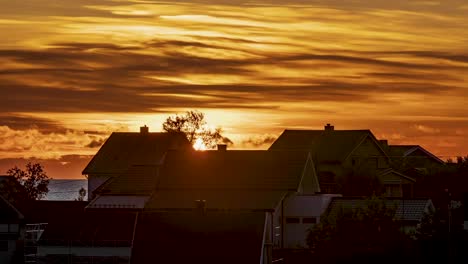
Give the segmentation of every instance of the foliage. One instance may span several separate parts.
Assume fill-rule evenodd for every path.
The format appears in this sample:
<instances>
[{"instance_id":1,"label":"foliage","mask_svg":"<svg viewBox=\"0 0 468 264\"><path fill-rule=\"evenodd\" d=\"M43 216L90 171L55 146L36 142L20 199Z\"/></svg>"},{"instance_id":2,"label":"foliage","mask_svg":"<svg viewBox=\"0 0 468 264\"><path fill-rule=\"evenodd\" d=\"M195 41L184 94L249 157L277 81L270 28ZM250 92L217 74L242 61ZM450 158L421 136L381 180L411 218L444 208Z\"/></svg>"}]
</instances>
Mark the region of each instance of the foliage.
<instances>
[{"instance_id":1,"label":"foliage","mask_svg":"<svg viewBox=\"0 0 468 264\"><path fill-rule=\"evenodd\" d=\"M188 111L182 115L169 116L163 124L163 130L167 132L180 132L185 133L189 142L193 145L198 139L202 141L206 147L210 149L215 148L217 144L221 142L223 143L232 144L232 141L226 137L222 136L222 128L210 129L207 125L205 120L205 116L202 112L196 111Z\"/></svg>"},{"instance_id":2,"label":"foliage","mask_svg":"<svg viewBox=\"0 0 468 264\"><path fill-rule=\"evenodd\" d=\"M444 227L440 220L441 216L441 212L440 211L437 211L433 212L425 213L421 221L417 226L415 234L414 233L415 238L421 241L424 240L430 240L437 236Z\"/></svg>"},{"instance_id":3,"label":"foliage","mask_svg":"<svg viewBox=\"0 0 468 264\"><path fill-rule=\"evenodd\" d=\"M86 191L87 190L83 188L85 187L81 187L79 191L78 192L78 199L77 197L76 201L84 201L87 193Z\"/></svg>"},{"instance_id":4,"label":"foliage","mask_svg":"<svg viewBox=\"0 0 468 264\"><path fill-rule=\"evenodd\" d=\"M322 217L320 223L314 226L310 231L307 238L308 245L319 255L324 256L330 261L334 262L352 257L354 258L359 257L380 256L391 252L393 254L401 250L408 238L404 233L400 231L400 225L393 220L396 208L387 204L384 199L374 195L364 201L354 209L348 208L342 208L337 212L332 212ZM331 256L335 260L330 260Z\"/></svg>"},{"instance_id":5,"label":"foliage","mask_svg":"<svg viewBox=\"0 0 468 264\"><path fill-rule=\"evenodd\" d=\"M47 175L42 165L38 163L33 163L29 162L26 166L25 170L20 169L16 166L8 170L7 173L8 176L12 176L16 182L22 185L22 190L18 190L19 188L13 183L6 186L7 190L5 191L10 193L15 198L19 199L32 200L41 199L49 192L48 186L50 178ZM23 197L19 197L20 194Z\"/></svg>"}]
</instances>

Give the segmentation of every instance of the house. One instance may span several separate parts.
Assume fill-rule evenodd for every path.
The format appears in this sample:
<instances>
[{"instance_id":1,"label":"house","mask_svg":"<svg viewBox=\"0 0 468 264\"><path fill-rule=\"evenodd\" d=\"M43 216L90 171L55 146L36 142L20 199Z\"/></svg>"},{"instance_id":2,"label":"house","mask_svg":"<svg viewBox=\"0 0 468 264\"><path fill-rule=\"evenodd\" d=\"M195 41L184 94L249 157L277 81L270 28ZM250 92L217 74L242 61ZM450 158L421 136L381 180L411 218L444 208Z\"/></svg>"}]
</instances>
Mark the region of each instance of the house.
<instances>
[{"instance_id":1,"label":"house","mask_svg":"<svg viewBox=\"0 0 468 264\"><path fill-rule=\"evenodd\" d=\"M110 263L129 263L131 255L132 240L137 217L137 213L125 212L113 212L84 212L68 215L58 220L50 221L49 222L37 244L37 263Z\"/></svg>"},{"instance_id":2,"label":"house","mask_svg":"<svg viewBox=\"0 0 468 264\"><path fill-rule=\"evenodd\" d=\"M116 263L129 263L133 235L137 214L133 212L121 211L85 211L87 201L35 201L26 215L28 234L25 238L25 256L35 263Z\"/></svg>"},{"instance_id":3,"label":"house","mask_svg":"<svg viewBox=\"0 0 468 264\"><path fill-rule=\"evenodd\" d=\"M283 228L278 230L278 234L283 229L281 236L283 239L278 244L274 244L276 248L287 249L304 249L308 248L306 241L306 237L309 231L315 224L319 223L322 215L328 207L333 197L341 197L341 194L321 194L317 195L292 195L285 198L280 205L280 212L284 211ZM281 226L280 218L278 218L278 222L275 222L275 226Z\"/></svg>"},{"instance_id":4,"label":"house","mask_svg":"<svg viewBox=\"0 0 468 264\"><path fill-rule=\"evenodd\" d=\"M20 253L20 243L22 234L22 227L24 224L24 218L23 214L16 209L10 202L1 195L0 196L0 263L17 263L21 261L22 257Z\"/></svg>"},{"instance_id":5,"label":"house","mask_svg":"<svg viewBox=\"0 0 468 264\"><path fill-rule=\"evenodd\" d=\"M419 145L389 145L383 140L383 147L387 149L392 162L392 166L399 169L399 170L416 178L436 172L445 166L445 162L421 146Z\"/></svg>"},{"instance_id":6,"label":"house","mask_svg":"<svg viewBox=\"0 0 468 264\"><path fill-rule=\"evenodd\" d=\"M149 128L145 126L140 128L140 133L122 132L113 132L83 171L82 174L88 178L88 200L94 199L93 192L106 181L112 178L117 177L134 165L160 165L167 151L173 149L191 149L192 147L183 133L155 133L149 132Z\"/></svg>"},{"instance_id":7,"label":"house","mask_svg":"<svg viewBox=\"0 0 468 264\"><path fill-rule=\"evenodd\" d=\"M384 192L392 196L399 195L409 195L415 180L400 173L394 172L391 168L391 160L382 146L370 130L335 130L333 125L327 124L323 130L285 130L280 136L272 145L268 150L306 150L310 152L315 165L319 180L322 193L342 193L345 195L350 195L346 192L352 191L352 195L363 195L365 191L358 188L367 188L369 180L363 180L362 177L373 178L379 181L385 188ZM376 190L364 190L371 193ZM351 187L350 190L345 190L346 187ZM400 177L400 181L395 179Z\"/></svg>"},{"instance_id":8,"label":"house","mask_svg":"<svg viewBox=\"0 0 468 264\"><path fill-rule=\"evenodd\" d=\"M159 165L133 165L124 172L113 178L107 181L94 191L95 197L86 208L89 209L108 209L117 208L122 209L124 208L128 210L133 209L144 209L145 204L156 189L156 185L159 178Z\"/></svg>"},{"instance_id":9,"label":"house","mask_svg":"<svg viewBox=\"0 0 468 264\"><path fill-rule=\"evenodd\" d=\"M315 197L320 190L314 169L313 161L307 151L234 151L218 150L219 151L189 152L168 152L161 170L159 183L156 190L144 208L145 213L178 212L193 211L196 201L203 201L203 207L207 215L216 218L224 214L233 214L237 217L243 216L249 218L262 212L264 220L262 226L265 231L263 235L263 263L270 263L272 249L305 247L306 232L299 232L295 226L287 224L285 220L297 215L288 215L291 207L302 208L301 216L305 219L312 219L320 215L320 209L316 209L306 197ZM305 224L310 227L311 222Z\"/></svg>"},{"instance_id":10,"label":"house","mask_svg":"<svg viewBox=\"0 0 468 264\"><path fill-rule=\"evenodd\" d=\"M158 259L163 262L172 259L199 261L207 263L236 263L240 262L271 263L274 249L281 247L295 247L298 243L305 243L306 232L299 233L286 225L287 210L290 206L303 207L302 214L304 218L318 217L320 213L302 198L315 196L320 190L312 159L307 151L231 151L221 148L215 151L167 150L158 163L140 162L136 160L126 169L110 178L94 190L95 197L83 209L68 213L60 218L60 222L49 222L39 241L36 255L44 263L57 260L64 262L72 260L85 262L90 259L123 263L146 263L150 260ZM121 244L109 244L108 241L122 241Z\"/></svg>"},{"instance_id":11,"label":"house","mask_svg":"<svg viewBox=\"0 0 468 264\"><path fill-rule=\"evenodd\" d=\"M250 264L272 263L264 251L264 246L268 244L265 235L268 231L265 222L267 222L265 211L212 211L202 212L197 209L184 211L180 210L161 212L144 212L139 216L131 260L131 264L158 263L198 263L215 264L219 263L234 264L241 263Z\"/></svg>"}]
</instances>

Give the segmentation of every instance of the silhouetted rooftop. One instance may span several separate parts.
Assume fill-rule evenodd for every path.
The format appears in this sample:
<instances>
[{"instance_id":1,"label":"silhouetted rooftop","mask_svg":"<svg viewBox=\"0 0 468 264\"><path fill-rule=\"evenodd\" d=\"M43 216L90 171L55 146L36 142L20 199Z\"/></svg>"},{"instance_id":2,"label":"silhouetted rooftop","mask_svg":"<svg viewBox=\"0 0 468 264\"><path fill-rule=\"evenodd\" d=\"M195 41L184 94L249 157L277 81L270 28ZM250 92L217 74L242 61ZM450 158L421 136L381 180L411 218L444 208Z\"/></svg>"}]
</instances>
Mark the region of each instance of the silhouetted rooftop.
<instances>
[{"instance_id":1,"label":"silhouetted rooftop","mask_svg":"<svg viewBox=\"0 0 468 264\"><path fill-rule=\"evenodd\" d=\"M185 189L181 190L162 190L155 193L147 203L145 207L146 210L154 210L159 211L181 209L187 209L192 210L195 206L195 200L205 200L207 210L235 210L258 211L267 211L274 210L283 197L286 195L287 191L249 190L232 190L220 189L214 190L198 189L190 190Z\"/></svg>"},{"instance_id":2,"label":"silhouetted rooftop","mask_svg":"<svg viewBox=\"0 0 468 264\"><path fill-rule=\"evenodd\" d=\"M298 188L306 166L309 155L307 151L202 151L182 152L172 151L167 153L164 164L161 171L161 178L158 186L158 190L178 189L179 190L216 190L220 189L233 190L244 189L242 190L296 191Z\"/></svg>"},{"instance_id":3,"label":"silhouetted rooftop","mask_svg":"<svg viewBox=\"0 0 468 264\"><path fill-rule=\"evenodd\" d=\"M99 188L95 192L95 193L111 195L150 195L156 188L158 168L156 165L144 165L138 166L132 166L123 173L117 177L104 184Z\"/></svg>"},{"instance_id":4,"label":"silhouetted rooftop","mask_svg":"<svg viewBox=\"0 0 468 264\"><path fill-rule=\"evenodd\" d=\"M72 216L76 216L81 215L84 211L85 206L89 203L86 201L63 201L41 200L37 200L29 203L24 213L27 223L47 223L53 221L66 221L63 219L68 219Z\"/></svg>"},{"instance_id":5,"label":"silhouetted rooftop","mask_svg":"<svg viewBox=\"0 0 468 264\"><path fill-rule=\"evenodd\" d=\"M45 245L60 245L69 246L71 241L78 246L123 246L130 247L133 235L133 232L137 215L135 213L123 212L110 212L84 212L77 215L70 215L60 218L54 219L50 219L46 228L40 239L40 244Z\"/></svg>"},{"instance_id":6,"label":"silhouetted rooftop","mask_svg":"<svg viewBox=\"0 0 468 264\"><path fill-rule=\"evenodd\" d=\"M0 196L0 223L3 223L13 221L17 221L24 218L23 214L19 211L9 202L1 195Z\"/></svg>"},{"instance_id":7,"label":"silhouetted rooftop","mask_svg":"<svg viewBox=\"0 0 468 264\"><path fill-rule=\"evenodd\" d=\"M263 212L248 213L218 212L208 212L204 214L196 212L189 212L142 213L139 217L132 254L131 264L156 263L215 263L236 264L240 263L247 264L259 264L263 247L263 235L266 216Z\"/></svg>"},{"instance_id":8,"label":"silhouetted rooftop","mask_svg":"<svg viewBox=\"0 0 468 264\"><path fill-rule=\"evenodd\" d=\"M390 168L382 170L378 175L377 175L384 184L396 183L400 184L405 183L413 183L417 181L415 179L408 176L391 168Z\"/></svg>"},{"instance_id":9,"label":"silhouetted rooftop","mask_svg":"<svg viewBox=\"0 0 468 264\"><path fill-rule=\"evenodd\" d=\"M426 157L430 158L437 162L444 164L445 164L445 162L436 156L419 145L389 145L388 148L389 155L393 158L403 157L411 157L413 156Z\"/></svg>"},{"instance_id":10,"label":"silhouetted rooftop","mask_svg":"<svg viewBox=\"0 0 468 264\"><path fill-rule=\"evenodd\" d=\"M311 152L312 156L320 162L342 162L365 138L370 137L376 140L370 130L285 130L280 136L272 145L268 150L307 150Z\"/></svg>"},{"instance_id":11,"label":"silhouetted rooftop","mask_svg":"<svg viewBox=\"0 0 468 264\"><path fill-rule=\"evenodd\" d=\"M95 173L104 174L119 174L123 172L133 165L153 165L160 164L162 158L168 149L192 149L184 133L146 133L114 132L111 135L82 172L84 174L91 174Z\"/></svg>"}]
</instances>

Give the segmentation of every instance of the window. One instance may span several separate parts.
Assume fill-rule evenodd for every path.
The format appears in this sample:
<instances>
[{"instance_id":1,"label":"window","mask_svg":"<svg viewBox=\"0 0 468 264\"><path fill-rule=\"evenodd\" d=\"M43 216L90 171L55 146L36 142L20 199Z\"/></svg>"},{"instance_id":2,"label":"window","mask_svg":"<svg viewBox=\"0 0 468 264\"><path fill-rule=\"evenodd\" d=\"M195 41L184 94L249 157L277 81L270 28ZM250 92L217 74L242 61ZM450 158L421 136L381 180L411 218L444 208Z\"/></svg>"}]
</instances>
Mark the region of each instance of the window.
<instances>
[{"instance_id":1,"label":"window","mask_svg":"<svg viewBox=\"0 0 468 264\"><path fill-rule=\"evenodd\" d=\"M9 232L8 224L0 224L0 233L5 233Z\"/></svg>"},{"instance_id":2,"label":"window","mask_svg":"<svg viewBox=\"0 0 468 264\"><path fill-rule=\"evenodd\" d=\"M0 252L4 252L9 250L8 243L8 241L4 240L0 240Z\"/></svg>"},{"instance_id":3,"label":"window","mask_svg":"<svg viewBox=\"0 0 468 264\"><path fill-rule=\"evenodd\" d=\"M300 223L300 219L295 217L290 217L286 218L286 223L289 224L293 224Z\"/></svg>"},{"instance_id":4,"label":"window","mask_svg":"<svg viewBox=\"0 0 468 264\"><path fill-rule=\"evenodd\" d=\"M317 219L314 217L304 217L306 218L302 218L302 223L305 224L315 224L317 223Z\"/></svg>"}]
</instances>

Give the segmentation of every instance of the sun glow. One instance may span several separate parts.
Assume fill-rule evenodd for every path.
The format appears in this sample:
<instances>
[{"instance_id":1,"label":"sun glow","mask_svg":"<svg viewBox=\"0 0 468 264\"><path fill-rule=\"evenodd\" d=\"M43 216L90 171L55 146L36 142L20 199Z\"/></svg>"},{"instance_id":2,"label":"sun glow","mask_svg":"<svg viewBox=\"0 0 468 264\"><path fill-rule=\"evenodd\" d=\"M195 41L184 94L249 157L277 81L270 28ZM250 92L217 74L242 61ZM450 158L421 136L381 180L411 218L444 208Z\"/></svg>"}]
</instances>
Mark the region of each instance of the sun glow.
<instances>
[{"instance_id":1,"label":"sun glow","mask_svg":"<svg viewBox=\"0 0 468 264\"><path fill-rule=\"evenodd\" d=\"M198 151L202 151L207 150L207 148L202 139L200 138L198 138L195 143L194 142L193 148Z\"/></svg>"}]
</instances>

